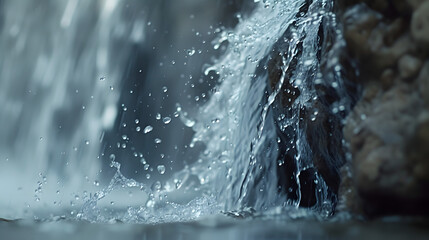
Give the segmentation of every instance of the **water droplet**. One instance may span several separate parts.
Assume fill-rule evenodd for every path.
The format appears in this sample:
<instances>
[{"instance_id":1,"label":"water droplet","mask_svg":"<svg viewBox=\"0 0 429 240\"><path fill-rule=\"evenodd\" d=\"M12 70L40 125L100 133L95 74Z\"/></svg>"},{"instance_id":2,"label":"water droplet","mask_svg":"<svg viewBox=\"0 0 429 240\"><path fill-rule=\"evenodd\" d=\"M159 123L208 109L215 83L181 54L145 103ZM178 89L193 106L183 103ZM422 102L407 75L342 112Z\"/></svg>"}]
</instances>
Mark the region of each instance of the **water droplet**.
<instances>
[{"instance_id":1,"label":"water droplet","mask_svg":"<svg viewBox=\"0 0 429 240\"><path fill-rule=\"evenodd\" d=\"M158 165L157 168L158 171L161 175L165 173L165 169L166 170L164 165Z\"/></svg>"},{"instance_id":2,"label":"water droplet","mask_svg":"<svg viewBox=\"0 0 429 240\"><path fill-rule=\"evenodd\" d=\"M135 124L139 124L140 120L139 122L139 119L135 119Z\"/></svg>"},{"instance_id":3,"label":"water droplet","mask_svg":"<svg viewBox=\"0 0 429 240\"><path fill-rule=\"evenodd\" d=\"M139 126L137 126L136 129L137 132L140 132L141 131L141 127Z\"/></svg>"},{"instance_id":4,"label":"water droplet","mask_svg":"<svg viewBox=\"0 0 429 240\"><path fill-rule=\"evenodd\" d=\"M85 142L86 145L89 145L90 143L89 139L88 141L87 139Z\"/></svg>"},{"instance_id":5,"label":"water droplet","mask_svg":"<svg viewBox=\"0 0 429 240\"><path fill-rule=\"evenodd\" d=\"M162 119L161 118L161 114L159 113L157 113L155 118L158 120Z\"/></svg>"},{"instance_id":6,"label":"water droplet","mask_svg":"<svg viewBox=\"0 0 429 240\"><path fill-rule=\"evenodd\" d=\"M160 190L162 186L160 182L158 181L157 181L153 183L151 187L152 190L155 191L159 191Z\"/></svg>"},{"instance_id":7,"label":"water droplet","mask_svg":"<svg viewBox=\"0 0 429 240\"><path fill-rule=\"evenodd\" d=\"M113 91L114 89L114 87L112 86L110 86L110 90Z\"/></svg>"},{"instance_id":8,"label":"water droplet","mask_svg":"<svg viewBox=\"0 0 429 240\"><path fill-rule=\"evenodd\" d=\"M144 169L145 171L149 169L150 165L149 164L145 164L144 167Z\"/></svg>"},{"instance_id":9,"label":"water droplet","mask_svg":"<svg viewBox=\"0 0 429 240\"><path fill-rule=\"evenodd\" d=\"M168 89L165 85L163 88L162 86L162 90L165 94L168 90Z\"/></svg>"},{"instance_id":10,"label":"water droplet","mask_svg":"<svg viewBox=\"0 0 429 240\"><path fill-rule=\"evenodd\" d=\"M187 52L188 55L191 56L195 54L195 49L188 49Z\"/></svg>"},{"instance_id":11,"label":"water droplet","mask_svg":"<svg viewBox=\"0 0 429 240\"><path fill-rule=\"evenodd\" d=\"M161 139L157 138L155 138L154 142L157 144L159 144L163 141Z\"/></svg>"},{"instance_id":12,"label":"water droplet","mask_svg":"<svg viewBox=\"0 0 429 240\"><path fill-rule=\"evenodd\" d=\"M100 76L100 79L98 80L103 81L106 79L103 75L101 78Z\"/></svg>"},{"instance_id":13,"label":"water droplet","mask_svg":"<svg viewBox=\"0 0 429 240\"><path fill-rule=\"evenodd\" d=\"M146 134L152 131L153 129L154 128L150 125L149 125L145 127L143 131L144 134Z\"/></svg>"},{"instance_id":14,"label":"water droplet","mask_svg":"<svg viewBox=\"0 0 429 240\"><path fill-rule=\"evenodd\" d=\"M97 186L99 186L100 185L98 181L94 181L94 185Z\"/></svg>"},{"instance_id":15,"label":"water droplet","mask_svg":"<svg viewBox=\"0 0 429 240\"><path fill-rule=\"evenodd\" d=\"M170 117L167 117L163 118L164 125L165 124L169 124L171 122L171 118Z\"/></svg>"}]
</instances>

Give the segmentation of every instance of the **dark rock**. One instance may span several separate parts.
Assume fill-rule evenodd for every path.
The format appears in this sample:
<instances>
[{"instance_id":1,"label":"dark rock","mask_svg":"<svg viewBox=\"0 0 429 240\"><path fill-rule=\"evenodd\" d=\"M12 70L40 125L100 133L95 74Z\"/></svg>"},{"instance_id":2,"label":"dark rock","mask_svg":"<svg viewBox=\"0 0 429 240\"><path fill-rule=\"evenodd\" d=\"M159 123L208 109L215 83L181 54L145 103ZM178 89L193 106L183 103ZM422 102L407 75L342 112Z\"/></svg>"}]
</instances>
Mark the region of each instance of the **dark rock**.
<instances>
[{"instance_id":1,"label":"dark rock","mask_svg":"<svg viewBox=\"0 0 429 240\"><path fill-rule=\"evenodd\" d=\"M379 1L358 0L354 1L339 1L344 23L344 34L349 55L355 60L360 73L357 80L364 89L361 99L348 117L343 132L350 151L350 158L342 172L343 182L340 188L341 208L370 216L390 214L429 214L429 208L426 203L429 199L429 193L427 193L429 171L428 162L429 153L427 149L429 136L429 64L427 50L429 46L429 1L420 0L394 1L381 0Z\"/></svg>"},{"instance_id":2,"label":"dark rock","mask_svg":"<svg viewBox=\"0 0 429 240\"><path fill-rule=\"evenodd\" d=\"M428 169L425 164L427 155L417 142L424 144L429 135L426 135L426 113L420 113L422 101L409 85L400 84L388 91L379 95L370 101L361 101L349 117L348 122L344 130L346 139L350 144L350 151L352 155L353 180L366 214L370 215L394 213L417 213L429 210L421 208L423 206L412 204L429 198L429 193L423 190L427 183L423 182L420 176L426 174ZM415 169L422 169L423 173Z\"/></svg>"},{"instance_id":3,"label":"dark rock","mask_svg":"<svg viewBox=\"0 0 429 240\"><path fill-rule=\"evenodd\" d=\"M416 76L418 74L422 64L421 60L413 56L409 55L405 55L399 59L398 63L398 67L400 75L401 78L405 80L409 79Z\"/></svg>"},{"instance_id":4,"label":"dark rock","mask_svg":"<svg viewBox=\"0 0 429 240\"><path fill-rule=\"evenodd\" d=\"M413 14L412 18L411 27L411 32L413 37L423 48L428 49L429 47L429 1L426 1L420 5Z\"/></svg>"}]
</instances>

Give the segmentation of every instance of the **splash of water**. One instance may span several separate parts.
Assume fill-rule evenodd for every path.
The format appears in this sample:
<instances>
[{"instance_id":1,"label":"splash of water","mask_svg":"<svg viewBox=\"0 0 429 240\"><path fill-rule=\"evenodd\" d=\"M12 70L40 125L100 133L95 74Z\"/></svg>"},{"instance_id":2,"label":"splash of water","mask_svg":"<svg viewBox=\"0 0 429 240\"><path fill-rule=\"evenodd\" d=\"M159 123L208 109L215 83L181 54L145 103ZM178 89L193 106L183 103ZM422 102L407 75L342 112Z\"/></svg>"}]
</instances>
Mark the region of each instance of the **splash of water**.
<instances>
[{"instance_id":1,"label":"splash of water","mask_svg":"<svg viewBox=\"0 0 429 240\"><path fill-rule=\"evenodd\" d=\"M319 100L321 87L327 87L340 97L326 111L329 116L329 121L338 121L350 108L351 101L345 85L338 54L343 44L341 33L337 28L335 16L332 12L333 1L289 1L275 2L265 1L254 13L252 17L240 23L235 32L224 32L219 41L228 41L229 47L224 57L213 66L206 70L206 74L210 71L215 71L219 76L221 83L207 105L203 107L194 127L196 132L193 142L201 141L206 144L206 148L200 162L190 167L188 174L197 176L203 188L215 195L226 211L250 207L260 210L281 205L293 205L297 207L301 205L302 192L300 180L302 172L315 167L314 159L319 149L314 149L306 136L310 131L310 124L303 120L304 111L314 111L306 116L310 121L316 121L318 113L322 111ZM314 207L326 215L332 214L336 199L323 177L315 171L314 179L317 202ZM278 155L292 154L293 162L289 168L296 166L292 176L297 186L286 191L279 190L279 181L277 171ZM272 80L269 64L279 57L280 74L278 83ZM343 161L339 153L327 153L322 156L332 163L332 168L337 168ZM332 39L330 49L320 53L324 43L320 36L321 28ZM282 105L283 98L290 94L289 84L298 94L288 99L289 105ZM278 131L285 136L289 128L294 133L287 139L278 139ZM291 146L282 152L285 145ZM327 139L317 139L321 141L331 141ZM322 60L319 54L325 54Z\"/></svg>"},{"instance_id":2,"label":"splash of water","mask_svg":"<svg viewBox=\"0 0 429 240\"><path fill-rule=\"evenodd\" d=\"M133 180L127 179L121 174L119 166L115 163L118 171L107 189L95 194L93 198L87 202L79 215L80 218L92 221L104 221L96 207L97 201L113 190L117 186L138 187L148 195L147 204L138 208L129 207L125 217L119 218L128 221L159 222L181 220L190 220L200 216L222 210L229 211L244 209L255 209L260 212L274 207L291 206L297 208L302 204L303 184L300 175L306 170L315 168L314 157L319 149L315 149L306 135L311 131L309 122L315 122L320 112L325 108L330 120L340 120L350 108L351 102L345 85L338 54L343 44L341 34L332 11L333 1L328 0L302 1L267 1L260 2L250 18L241 21L234 31L223 31L214 45L215 49L224 43L228 46L225 55L212 66L206 69L205 74L212 72L219 76L219 84L213 91L211 98L201 110L196 119L189 119L180 115L186 126L193 128L196 133L190 145L192 147L198 142L204 143L205 149L197 162L185 167L164 184L159 183L155 188L149 189ZM325 216L332 214L336 201L332 188L321 174L315 171L314 176L316 203L313 207ZM292 156L294 168L291 172L297 186L284 190L279 187L278 167L286 163L279 163L279 157L288 154ZM179 191L200 196L186 204L177 204L167 196ZM320 87L326 87L337 96L337 100L325 106L319 106ZM322 157L327 157L334 168L342 164L339 153L333 153L321 152ZM270 63L279 57L278 63L280 71L277 83L270 78ZM287 86L291 86L293 91L300 92L293 99L289 98L289 106L281 106L282 99L289 94L295 96ZM321 30L330 38L331 42L321 40ZM303 120L303 112L312 112L306 116L308 122ZM284 137L291 128L292 132L289 139ZM283 137L278 137L279 131Z\"/></svg>"}]
</instances>

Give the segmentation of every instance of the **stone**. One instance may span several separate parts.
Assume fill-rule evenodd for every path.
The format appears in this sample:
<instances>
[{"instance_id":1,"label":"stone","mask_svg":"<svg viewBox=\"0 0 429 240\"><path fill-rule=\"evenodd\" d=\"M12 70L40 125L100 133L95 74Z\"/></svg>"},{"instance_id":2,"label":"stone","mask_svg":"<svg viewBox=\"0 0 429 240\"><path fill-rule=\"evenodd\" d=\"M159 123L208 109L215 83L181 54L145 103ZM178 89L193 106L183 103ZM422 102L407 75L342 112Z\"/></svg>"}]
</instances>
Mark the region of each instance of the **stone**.
<instances>
[{"instance_id":1,"label":"stone","mask_svg":"<svg viewBox=\"0 0 429 240\"><path fill-rule=\"evenodd\" d=\"M423 47L425 48L429 48L429 1L425 1L425 2L421 4L419 8L413 13L411 24L411 32L413 37L416 41L418 43Z\"/></svg>"},{"instance_id":2,"label":"stone","mask_svg":"<svg viewBox=\"0 0 429 240\"><path fill-rule=\"evenodd\" d=\"M413 56L407 54L407 55L402 56L398 62L398 67L400 75L401 78L406 80L411 78L417 75L420 69L422 64L421 60Z\"/></svg>"},{"instance_id":3,"label":"stone","mask_svg":"<svg viewBox=\"0 0 429 240\"><path fill-rule=\"evenodd\" d=\"M350 54L360 62L365 64L359 65L365 77L361 79L366 79L367 75L372 76L380 75L386 68L393 68L399 59L403 55L412 53L416 51L415 47L412 41L411 35L403 32L406 30L404 20L396 20L388 24L382 21L382 15L381 15L364 4L359 4L350 8L344 13L345 23L345 31L344 35Z\"/></svg>"},{"instance_id":4,"label":"stone","mask_svg":"<svg viewBox=\"0 0 429 240\"><path fill-rule=\"evenodd\" d=\"M420 95L423 99L425 103L426 107L426 109L429 109L429 65L429 60L427 61L426 61L421 69L420 74L418 78L417 83L419 86L419 91Z\"/></svg>"},{"instance_id":5,"label":"stone","mask_svg":"<svg viewBox=\"0 0 429 240\"><path fill-rule=\"evenodd\" d=\"M345 139L349 142L349 149L352 156L353 181L365 214L371 216L381 214L398 213L417 213L421 207L413 204L429 198L429 193L421 190L426 186L422 179L426 176L429 169L426 159L427 153L422 149L429 145L429 124L421 125L422 120L416 120L422 110L422 102L419 96L409 85L399 84L369 101L361 101L355 108L353 113L348 117L344 132ZM419 153L413 155L412 152Z\"/></svg>"},{"instance_id":6,"label":"stone","mask_svg":"<svg viewBox=\"0 0 429 240\"><path fill-rule=\"evenodd\" d=\"M387 89L391 87L393 85L395 78L395 72L390 68L385 70L384 70L380 78L380 79L383 89Z\"/></svg>"},{"instance_id":7,"label":"stone","mask_svg":"<svg viewBox=\"0 0 429 240\"><path fill-rule=\"evenodd\" d=\"M343 130L346 146L349 151L346 166L342 171L343 182L340 187L340 206L344 209L370 217L391 214L422 214L429 215L429 191L429 110L429 0L362 0L348 1L342 0L340 4L344 27L344 36L350 57L354 60L359 71L356 82L360 83L363 91L360 99L348 117Z\"/></svg>"},{"instance_id":8,"label":"stone","mask_svg":"<svg viewBox=\"0 0 429 240\"><path fill-rule=\"evenodd\" d=\"M416 178L425 183L429 186L429 174L427 174L429 171L429 147L428 149L429 143L429 113L423 113L418 121L419 122L415 132L412 138L407 147L407 153L409 154L410 162L412 162L414 166L413 170L413 174Z\"/></svg>"},{"instance_id":9,"label":"stone","mask_svg":"<svg viewBox=\"0 0 429 240\"><path fill-rule=\"evenodd\" d=\"M407 3L411 6L413 10L416 10L424 1L428 1L426 0L406 0Z\"/></svg>"}]
</instances>

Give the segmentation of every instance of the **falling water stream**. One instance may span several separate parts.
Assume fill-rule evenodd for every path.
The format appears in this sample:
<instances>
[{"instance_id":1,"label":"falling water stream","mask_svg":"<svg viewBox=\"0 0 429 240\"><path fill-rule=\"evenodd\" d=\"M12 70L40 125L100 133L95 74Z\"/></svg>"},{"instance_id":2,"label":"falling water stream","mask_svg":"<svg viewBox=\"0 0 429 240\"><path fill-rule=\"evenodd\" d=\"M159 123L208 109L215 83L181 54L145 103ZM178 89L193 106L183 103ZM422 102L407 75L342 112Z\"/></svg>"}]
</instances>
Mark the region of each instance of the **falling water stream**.
<instances>
[{"instance_id":1,"label":"falling water stream","mask_svg":"<svg viewBox=\"0 0 429 240\"><path fill-rule=\"evenodd\" d=\"M313 186L314 203L308 205L310 210L305 214L315 214L325 217L333 214L335 208L337 187L335 183L338 168L344 163L342 152L333 152L337 147L311 141L329 142L331 138L337 138L334 142L342 142L341 123L351 107L352 101L340 61L341 50L344 44L334 11L334 0L255 0L256 7L248 17L240 17L236 29L222 29L211 45L214 49L225 48L223 55L202 72L207 76L216 76L218 82L212 88L208 101L199 108L196 114L189 116L177 101L175 121L180 121L195 132L191 142L186 144L190 148L200 145L204 147L195 162L184 164L184 168L175 172L168 180L155 180L151 183L141 182L128 177L120 169L126 162L119 163L114 154L107 156L115 173L109 184L100 190L89 189L83 203L70 217L93 222L116 222L151 223L187 221L222 212L238 215L279 212L291 214L307 204L305 186ZM9 36L1 39L0 51L5 53L15 48L18 55L9 54L10 59L1 59L0 101L8 104L1 105L1 121L9 126L0 128L2 147L1 158L16 159L18 166L28 166L27 172L36 179L46 176L63 180L62 185L74 181L78 183L99 173L101 163L97 161L104 132L111 128L117 113L118 93L115 89L121 79L121 73L126 61L115 64L105 59L126 58L135 42L144 41L143 35L136 30L144 19L134 20L134 24L126 22L120 14L123 7L119 1L110 0L102 1L102 10L84 34L91 35L89 42L79 42L79 34L75 34L94 12L93 1L75 1L51 1L50 8L66 9L56 20L60 20L60 25L49 25L50 19L44 19L46 27L43 33L31 28L30 17L16 20L12 15L23 9L21 1L6 1L3 6L10 10L4 17L4 25L25 21L1 34ZM114 195L117 203L124 191L134 193L134 203L122 207L102 202ZM21 67L32 74L8 71L18 64L24 53L36 56L37 62ZM51 36L48 43L41 42L42 35L71 28L70 36L64 35L63 39ZM15 99L14 91L18 82L29 86L24 100ZM65 155L72 166L64 169L54 166L59 153ZM26 39L13 32L23 31L33 38L32 44L20 43ZM37 51L44 47L54 48L50 52L61 56L46 56ZM330 123L328 130L317 130L319 118ZM111 41L123 41L122 48L111 48ZM165 172L165 165L155 166L155 171ZM157 131L148 125L143 134ZM319 172L320 161L325 168L323 174ZM61 131L73 132L71 139ZM30 14L44 14L41 9ZM68 62L59 65L58 58ZM67 119L57 119L62 116L74 116ZM32 146L20 151L19 146ZM83 21L71 21L72 16ZM17 79L16 83L2 79ZM77 53L75 44L81 44ZM52 130L52 126L59 126L58 130ZM304 172L311 175L304 179ZM70 146L74 147L74 152L70 152ZM73 72L73 79L67 76Z\"/></svg>"}]
</instances>

